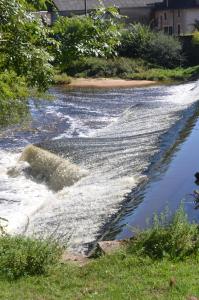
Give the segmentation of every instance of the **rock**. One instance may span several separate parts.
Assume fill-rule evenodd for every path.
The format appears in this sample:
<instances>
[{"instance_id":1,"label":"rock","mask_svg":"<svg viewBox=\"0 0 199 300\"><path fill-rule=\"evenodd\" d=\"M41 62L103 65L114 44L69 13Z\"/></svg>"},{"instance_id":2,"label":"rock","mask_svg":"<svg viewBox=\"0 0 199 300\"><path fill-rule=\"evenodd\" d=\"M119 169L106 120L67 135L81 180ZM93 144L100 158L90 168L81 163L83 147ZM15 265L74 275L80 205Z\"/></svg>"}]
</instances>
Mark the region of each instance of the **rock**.
<instances>
[{"instance_id":1,"label":"rock","mask_svg":"<svg viewBox=\"0 0 199 300\"><path fill-rule=\"evenodd\" d=\"M63 254L61 260L62 263L71 262L77 264L78 266L82 266L86 265L94 259L99 257L103 255L107 255L112 253L120 249L126 245L129 241L130 240L117 240L113 241L104 241L98 242L95 246L92 251L89 252L88 256L79 254L74 254L70 252L66 251Z\"/></svg>"},{"instance_id":2,"label":"rock","mask_svg":"<svg viewBox=\"0 0 199 300\"><path fill-rule=\"evenodd\" d=\"M104 255L112 253L120 249L127 244L127 240L122 240L120 241L102 241L97 243L97 245L94 250L90 255L90 257L94 257L95 258Z\"/></svg>"},{"instance_id":3,"label":"rock","mask_svg":"<svg viewBox=\"0 0 199 300\"><path fill-rule=\"evenodd\" d=\"M199 172L196 172L194 176L195 176L198 181L199 179Z\"/></svg>"},{"instance_id":4,"label":"rock","mask_svg":"<svg viewBox=\"0 0 199 300\"><path fill-rule=\"evenodd\" d=\"M189 300L199 300L199 298L198 298L194 296L190 296L186 299Z\"/></svg>"},{"instance_id":5,"label":"rock","mask_svg":"<svg viewBox=\"0 0 199 300\"><path fill-rule=\"evenodd\" d=\"M62 256L61 258L61 262L64 263L65 263L69 262L74 263L79 266L81 267L88 264L91 260L87 257L83 255L78 254L80 255L75 254L65 251Z\"/></svg>"}]
</instances>

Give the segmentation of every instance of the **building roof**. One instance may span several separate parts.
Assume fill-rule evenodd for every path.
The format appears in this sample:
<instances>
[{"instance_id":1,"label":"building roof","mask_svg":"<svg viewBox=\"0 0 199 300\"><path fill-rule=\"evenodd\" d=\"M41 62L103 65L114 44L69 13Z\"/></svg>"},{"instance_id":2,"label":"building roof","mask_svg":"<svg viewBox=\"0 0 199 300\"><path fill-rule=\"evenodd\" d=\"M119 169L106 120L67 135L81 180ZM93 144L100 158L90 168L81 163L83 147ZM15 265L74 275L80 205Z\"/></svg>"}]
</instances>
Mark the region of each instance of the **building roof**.
<instances>
[{"instance_id":1,"label":"building roof","mask_svg":"<svg viewBox=\"0 0 199 300\"><path fill-rule=\"evenodd\" d=\"M169 0L165 0L161 3L156 3L156 7L160 9L179 9L199 7L199 0Z\"/></svg>"},{"instance_id":2,"label":"building roof","mask_svg":"<svg viewBox=\"0 0 199 300\"><path fill-rule=\"evenodd\" d=\"M150 5L153 5L158 2L162 2L162 0L104 0L100 1L105 5L105 7L115 6L119 8L135 8L146 7ZM85 6L85 1L83 0L52 0L59 11L79 11L84 10ZM101 5L99 0L87 0L87 8L88 10L95 9Z\"/></svg>"}]
</instances>

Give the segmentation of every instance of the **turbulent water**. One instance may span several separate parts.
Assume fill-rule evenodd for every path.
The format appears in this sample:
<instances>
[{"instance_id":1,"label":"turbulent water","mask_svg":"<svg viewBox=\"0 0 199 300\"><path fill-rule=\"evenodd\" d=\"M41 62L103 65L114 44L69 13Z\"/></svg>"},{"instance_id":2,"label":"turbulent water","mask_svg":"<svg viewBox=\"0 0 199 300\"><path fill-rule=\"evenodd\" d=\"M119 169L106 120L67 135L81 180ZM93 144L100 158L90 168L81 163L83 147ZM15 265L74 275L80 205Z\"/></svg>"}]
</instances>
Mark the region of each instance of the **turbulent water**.
<instances>
[{"instance_id":1,"label":"turbulent water","mask_svg":"<svg viewBox=\"0 0 199 300\"><path fill-rule=\"evenodd\" d=\"M94 241L101 236L104 227L117 213L121 208L127 196L142 180L146 180L147 171L155 157L171 145L179 129L183 126L183 122L194 112L196 102L199 98L199 82L189 83L189 84L167 87L163 86L150 88L97 91L70 91L58 89L50 91L54 96L54 100L49 101L41 101L38 106L34 100L30 100L30 110L32 117L30 124L6 129L0 134L0 216L8 220L8 231L32 235L55 235L65 243L69 243L70 247L78 251L84 251L85 245ZM28 169L33 167L29 163L34 161L34 176L29 172L24 171L18 162L24 147L31 143L55 153L55 156L43 150L32 160L26 160ZM67 176L66 182L68 182L68 174L79 178L68 185L63 185L63 176ZM56 179L58 183L62 180L60 189L55 189L48 182ZM60 159L57 155L61 156L61 167L57 172L54 162ZM85 170L84 176L77 177L79 170ZM48 164L53 167L46 167L46 154L49 159ZM13 168L19 171L11 175Z\"/></svg>"}]
</instances>

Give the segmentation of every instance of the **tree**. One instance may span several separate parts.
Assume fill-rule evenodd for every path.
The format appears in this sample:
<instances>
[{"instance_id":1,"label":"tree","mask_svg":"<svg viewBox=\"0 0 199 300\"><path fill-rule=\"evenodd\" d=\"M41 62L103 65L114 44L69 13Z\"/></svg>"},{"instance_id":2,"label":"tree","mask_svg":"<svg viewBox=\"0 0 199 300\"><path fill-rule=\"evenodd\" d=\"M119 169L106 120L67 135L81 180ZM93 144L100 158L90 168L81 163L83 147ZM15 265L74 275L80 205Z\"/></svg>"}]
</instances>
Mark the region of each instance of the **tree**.
<instances>
[{"instance_id":1,"label":"tree","mask_svg":"<svg viewBox=\"0 0 199 300\"><path fill-rule=\"evenodd\" d=\"M106 10L104 8L95 11L92 15L86 16L75 16L71 18L60 17L54 26L54 33L57 40L60 41L60 48L58 53L57 51L57 62L61 64L62 69L73 61L82 57L94 56L95 57L109 57L115 55L117 46L120 44L120 32L121 24L117 21L116 16L119 15L116 9L114 8ZM107 19L107 13L109 14Z\"/></svg>"},{"instance_id":2,"label":"tree","mask_svg":"<svg viewBox=\"0 0 199 300\"><path fill-rule=\"evenodd\" d=\"M7 70L12 70L19 76L24 76L28 86L34 86L41 90L45 90L51 81L52 73L52 68L51 64L53 57L49 55L47 49L51 41L48 37L48 29L43 25L41 20L34 18L32 14L26 11L21 3L23 1L11 0L0 0L0 34L1 38L0 47L0 72L3 72Z\"/></svg>"},{"instance_id":3,"label":"tree","mask_svg":"<svg viewBox=\"0 0 199 300\"><path fill-rule=\"evenodd\" d=\"M38 10L46 10L50 7L53 7L54 6L53 1L49 0L19 0L20 4L25 8L30 11L31 9L31 11Z\"/></svg>"},{"instance_id":4,"label":"tree","mask_svg":"<svg viewBox=\"0 0 199 300\"><path fill-rule=\"evenodd\" d=\"M28 87L36 87L38 90L43 91L47 89L52 79L53 70L52 65L53 57L49 54L48 49L53 42L53 40L49 38L49 29L44 26L41 20L36 20L32 14L25 9L30 8L25 0L0 0L0 125L4 125L17 122L28 113L27 105L25 100L28 94ZM42 0L35 1L35 2L42 4Z\"/></svg>"},{"instance_id":5,"label":"tree","mask_svg":"<svg viewBox=\"0 0 199 300\"><path fill-rule=\"evenodd\" d=\"M194 25L195 30L198 31L199 31L199 20L196 19Z\"/></svg>"},{"instance_id":6,"label":"tree","mask_svg":"<svg viewBox=\"0 0 199 300\"><path fill-rule=\"evenodd\" d=\"M160 32L154 32L147 26L142 25L138 23L139 24L133 24L127 29L122 32L121 45L119 49L119 54L123 56L135 58L141 58L146 60L157 65L169 68L179 66L183 59L182 54L182 46L180 42L175 38L171 36L166 35Z\"/></svg>"}]
</instances>

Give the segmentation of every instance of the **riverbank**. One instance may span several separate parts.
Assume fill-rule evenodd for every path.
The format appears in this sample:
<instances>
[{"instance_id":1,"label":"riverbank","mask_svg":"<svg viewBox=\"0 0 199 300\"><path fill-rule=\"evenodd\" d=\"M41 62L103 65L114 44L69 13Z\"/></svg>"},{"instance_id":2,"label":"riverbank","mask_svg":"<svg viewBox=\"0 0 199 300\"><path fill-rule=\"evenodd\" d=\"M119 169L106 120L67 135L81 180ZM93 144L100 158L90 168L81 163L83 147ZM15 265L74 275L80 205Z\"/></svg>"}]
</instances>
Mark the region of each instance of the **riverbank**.
<instances>
[{"instance_id":1,"label":"riverbank","mask_svg":"<svg viewBox=\"0 0 199 300\"><path fill-rule=\"evenodd\" d=\"M126 80L122 79L102 78L96 78L98 79L92 78L78 78L76 79L72 79L70 83L69 82L68 87L75 88L126 88L143 87L148 86L155 85L159 82L154 81L144 80Z\"/></svg>"},{"instance_id":2,"label":"riverbank","mask_svg":"<svg viewBox=\"0 0 199 300\"><path fill-rule=\"evenodd\" d=\"M0 257L0 271L1 275L0 282L0 299L14 299L18 300L25 299L29 300L46 299L52 300L61 299L105 299L129 299L146 300L159 299L166 300L170 299L175 300L198 300L198 241L198 230L197 225L192 225L188 223L186 218L182 209L179 209L171 223L166 226L161 223L156 223L153 228L137 235L136 239L130 241L126 241L120 248L108 254L99 254L98 258L93 258L87 259L86 263L79 264L65 260L63 254L61 260L57 261L58 256L60 252L58 248L44 242L17 238L1 237L0 241L2 253ZM13 260L17 257L16 261L13 265ZM159 222L163 222L162 216ZM10 277L13 273L14 277Z\"/></svg>"},{"instance_id":3,"label":"riverbank","mask_svg":"<svg viewBox=\"0 0 199 300\"><path fill-rule=\"evenodd\" d=\"M130 255L125 252L120 251L112 255L105 256L83 267L79 267L73 264L61 264L51 269L48 275L25 277L13 282L1 280L0 285L1 290L0 294L1 299L12 299L19 300L23 299L30 300L36 300L40 299L51 300L63 300L68 299L72 300L95 299L113 299L124 300L128 299L145 300L166 300L170 299L175 300L198 300L198 259L194 258L183 261L173 262L166 259L161 261L154 261L148 258L142 258Z\"/></svg>"},{"instance_id":4,"label":"riverbank","mask_svg":"<svg viewBox=\"0 0 199 300\"><path fill-rule=\"evenodd\" d=\"M199 66L189 67L180 67L171 69L163 68L157 66L140 59L133 59L121 57L112 59L94 58L87 58L73 62L62 70L66 73L55 74L55 83L60 84L66 84L70 83L73 78L88 80L92 79L96 80L99 78L105 78L109 80L115 80L142 81L142 80L165 83L185 82L186 81L197 79L199 75ZM121 87L119 84L113 87Z\"/></svg>"}]
</instances>

